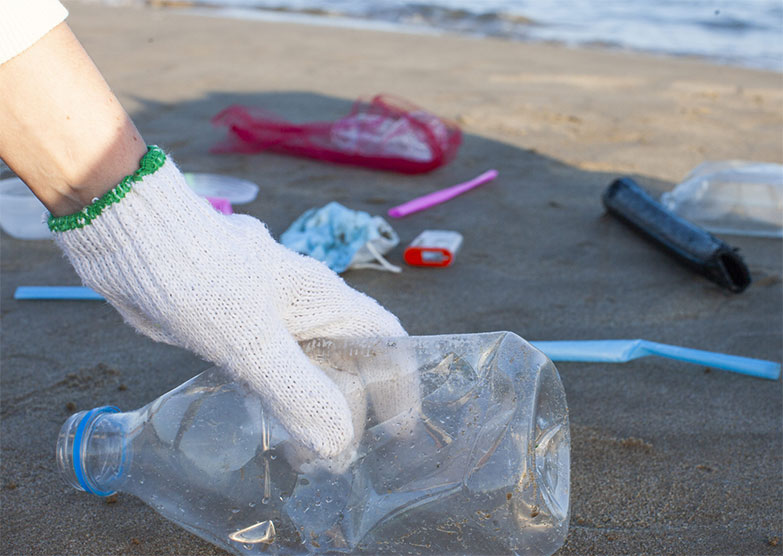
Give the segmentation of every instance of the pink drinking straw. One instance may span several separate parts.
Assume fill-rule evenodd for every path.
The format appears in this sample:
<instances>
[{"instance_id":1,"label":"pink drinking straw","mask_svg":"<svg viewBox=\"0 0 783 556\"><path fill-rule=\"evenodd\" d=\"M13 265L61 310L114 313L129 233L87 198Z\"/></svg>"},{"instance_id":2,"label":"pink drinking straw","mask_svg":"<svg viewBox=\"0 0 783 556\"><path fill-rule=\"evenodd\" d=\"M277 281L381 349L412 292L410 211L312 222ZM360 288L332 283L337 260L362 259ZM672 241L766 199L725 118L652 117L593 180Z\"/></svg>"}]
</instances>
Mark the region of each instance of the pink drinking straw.
<instances>
[{"instance_id":1,"label":"pink drinking straw","mask_svg":"<svg viewBox=\"0 0 783 556\"><path fill-rule=\"evenodd\" d=\"M486 183L496 178L498 174L497 170L492 169L483 173L472 180L449 187L412 200L388 210L387 214L394 218L400 218L413 213L427 209L442 203L470 190Z\"/></svg>"},{"instance_id":2,"label":"pink drinking straw","mask_svg":"<svg viewBox=\"0 0 783 556\"><path fill-rule=\"evenodd\" d=\"M229 199L221 197L209 197L205 197L215 209L219 212L223 214L229 215L233 213L232 207Z\"/></svg>"}]
</instances>

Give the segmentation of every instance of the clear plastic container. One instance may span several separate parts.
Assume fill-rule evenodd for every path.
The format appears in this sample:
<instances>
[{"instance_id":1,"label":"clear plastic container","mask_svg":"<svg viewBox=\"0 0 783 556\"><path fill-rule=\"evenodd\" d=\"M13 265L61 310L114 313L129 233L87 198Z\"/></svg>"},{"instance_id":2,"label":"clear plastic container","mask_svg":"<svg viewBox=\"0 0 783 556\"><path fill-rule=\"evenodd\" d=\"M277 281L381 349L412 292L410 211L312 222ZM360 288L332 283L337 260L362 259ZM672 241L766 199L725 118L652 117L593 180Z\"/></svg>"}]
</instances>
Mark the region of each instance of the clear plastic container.
<instances>
[{"instance_id":1,"label":"clear plastic container","mask_svg":"<svg viewBox=\"0 0 783 556\"><path fill-rule=\"evenodd\" d=\"M667 209L713 233L739 235L783 238L783 165L777 164L740 161L708 162L698 166L673 190L662 195L661 202Z\"/></svg>"},{"instance_id":2,"label":"clear plastic container","mask_svg":"<svg viewBox=\"0 0 783 556\"><path fill-rule=\"evenodd\" d=\"M43 239L52 238L45 219L46 208L33 194L22 180L16 176L0 180L0 227L11 236L20 239Z\"/></svg>"},{"instance_id":3,"label":"clear plastic container","mask_svg":"<svg viewBox=\"0 0 783 556\"><path fill-rule=\"evenodd\" d=\"M336 465L309 457L265 410L259 398L217 368L206 371L137 411L122 413L110 406L76 413L64 424L57 442L57 461L62 474L73 487L103 496L120 490L140 497L168 519L234 554L297 554L335 552L417 554L553 554L565 541L569 517L569 472L570 440L566 399L556 368L545 355L511 332L485 334L346 341L313 340L302 346L316 364L357 375L368 389L377 376L389 381L389 364L399 368L393 381L415 378L420 388L411 421L400 416L379 423L370 406L363 436L347 465Z\"/></svg>"},{"instance_id":4,"label":"clear plastic container","mask_svg":"<svg viewBox=\"0 0 783 556\"><path fill-rule=\"evenodd\" d=\"M235 177L216 174L202 173L184 173L185 180L191 188L200 196L224 199L228 200L232 205L249 203L255 199L260 188L255 183Z\"/></svg>"}]
</instances>

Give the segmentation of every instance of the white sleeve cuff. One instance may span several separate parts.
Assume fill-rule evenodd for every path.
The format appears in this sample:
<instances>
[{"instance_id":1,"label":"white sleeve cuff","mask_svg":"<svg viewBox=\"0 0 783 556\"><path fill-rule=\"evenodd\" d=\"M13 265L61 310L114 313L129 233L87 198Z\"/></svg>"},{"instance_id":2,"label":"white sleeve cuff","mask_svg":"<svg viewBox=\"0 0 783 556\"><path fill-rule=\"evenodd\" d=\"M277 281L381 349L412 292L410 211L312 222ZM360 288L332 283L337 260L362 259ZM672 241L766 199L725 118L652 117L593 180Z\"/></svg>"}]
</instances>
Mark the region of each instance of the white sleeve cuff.
<instances>
[{"instance_id":1,"label":"white sleeve cuff","mask_svg":"<svg viewBox=\"0 0 783 556\"><path fill-rule=\"evenodd\" d=\"M57 25L64 21L68 14L67 9L57 0L0 0L0 65L27 49Z\"/></svg>"}]
</instances>

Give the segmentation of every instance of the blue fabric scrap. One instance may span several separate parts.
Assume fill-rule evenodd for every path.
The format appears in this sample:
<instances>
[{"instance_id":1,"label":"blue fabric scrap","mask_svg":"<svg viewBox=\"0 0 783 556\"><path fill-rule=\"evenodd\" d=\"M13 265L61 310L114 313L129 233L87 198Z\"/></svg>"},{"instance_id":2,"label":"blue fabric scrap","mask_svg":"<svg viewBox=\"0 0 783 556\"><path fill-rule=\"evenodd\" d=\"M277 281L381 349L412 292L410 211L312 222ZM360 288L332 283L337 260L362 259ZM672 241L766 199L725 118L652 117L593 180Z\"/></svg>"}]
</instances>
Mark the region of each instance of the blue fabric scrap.
<instances>
[{"instance_id":1,"label":"blue fabric scrap","mask_svg":"<svg viewBox=\"0 0 783 556\"><path fill-rule=\"evenodd\" d=\"M348 209L337 202L331 202L323 207L310 209L297 218L281 236L281 243L292 250L305 254L325 263L331 269L339 273L345 271L351 264L358 251L367 244L381 238L381 234L376 223L376 218L365 212Z\"/></svg>"}]
</instances>

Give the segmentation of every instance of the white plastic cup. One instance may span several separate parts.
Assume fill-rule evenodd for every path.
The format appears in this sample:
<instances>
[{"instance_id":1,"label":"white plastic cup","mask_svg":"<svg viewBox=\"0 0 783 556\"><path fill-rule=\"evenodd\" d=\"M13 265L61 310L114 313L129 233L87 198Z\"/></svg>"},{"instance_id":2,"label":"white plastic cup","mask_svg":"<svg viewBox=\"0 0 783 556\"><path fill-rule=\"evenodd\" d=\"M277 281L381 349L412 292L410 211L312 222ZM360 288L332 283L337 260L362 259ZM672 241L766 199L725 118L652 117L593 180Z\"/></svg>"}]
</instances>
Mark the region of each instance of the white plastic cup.
<instances>
[{"instance_id":1,"label":"white plastic cup","mask_svg":"<svg viewBox=\"0 0 783 556\"><path fill-rule=\"evenodd\" d=\"M37 199L22 180L16 177L0 180L0 227L12 237L20 239L50 239L51 235L44 215L46 210L42 203Z\"/></svg>"}]
</instances>

